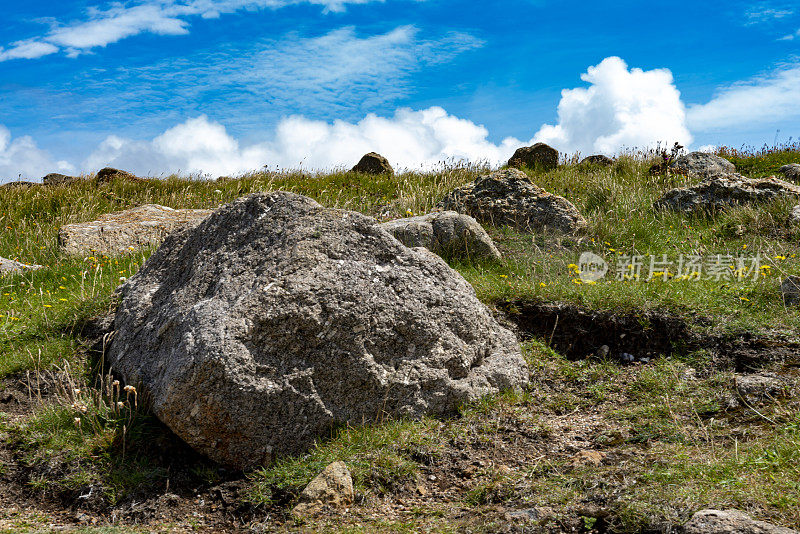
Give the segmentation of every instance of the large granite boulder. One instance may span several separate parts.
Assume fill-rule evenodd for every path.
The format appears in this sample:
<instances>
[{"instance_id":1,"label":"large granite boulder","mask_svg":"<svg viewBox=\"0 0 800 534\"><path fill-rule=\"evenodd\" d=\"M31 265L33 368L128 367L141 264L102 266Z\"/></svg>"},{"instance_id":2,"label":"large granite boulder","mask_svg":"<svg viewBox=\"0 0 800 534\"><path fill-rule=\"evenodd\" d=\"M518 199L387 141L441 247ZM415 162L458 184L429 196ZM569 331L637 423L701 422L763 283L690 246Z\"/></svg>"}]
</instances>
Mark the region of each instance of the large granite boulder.
<instances>
[{"instance_id":1,"label":"large granite boulder","mask_svg":"<svg viewBox=\"0 0 800 534\"><path fill-rule=\"evenodd\" d=\"M736 173L732 174L711 176L694 187L673 189L653 204L656 209L665 209L689 213L720 210L735 205L764 203L780 197L800 197L800 186L783 181L773 177L758 179L750 179Z\"/></svg>"},{"instance_id":2,"label":"large granite boulder","mask_svg":"<svg viewBox=\"0 0 800 534\"><path fill-rule=\"evenodd\" d=\"M97 172L94 179L99 183L109 183L118 180L137 182L142 182L144 180L126 171L109 167L105 167Z\"/></svg>"},{"instance_id":3,"label":"large granite boulder","mask_svg":"<svg viewBox=\"0 0 800 534\"><path fill-rule=\"evenodd\" d=\"M462 404L503 389L521 386L528 381L528 370L513 333L501 327L467 282L437 256L422 248L407 248L368 217L352 212L324 208L312 200L289 192L251 194L221 208L196 227L171 234L138 273L120 287L121 301L114 321L115 335L108 352L110 365L149 399L153 412L189 445L218 462L243 469L269 462L275 455L301 453L341 424L359 425L391 417L419 417L425 414L451 414Z\"/></svg>"},{"instance_id":4,"label":"large granite boulder","mask_svg":"<svg viewBox=\"0 0 800 534\"><path fill-rule=\"evenodd\" d=\"M537 143L528 147L522 147L516 150L513 156L508 160L508 167L519 168L527 167L533 169L551 170L557 168L559 160L559 154L557 150L544 143Z\"/></svg>"},{"instance_id":5,"label":"large granite boulder","mask_svg":"<svg viewBox=\"0 0 800 534\"><path fill-rule=\"evenodd\" d=\"M40 265L22 263L17 261L1 257L0 258L0 274L16 273L20 273L32 270L37 270L43 267Z\"/></svg>"},{"instance_id":6,"label":"large granite boulder","mask_svg":"<svg viewBox=\"0 0 800 534\"><path fill-rule=\"evenodd\" d=\"M384 174L394 174L394 171L388 160L380 154L374 152L370 152L362 157L360 161L351 169L351 172L356 172L360 173L377 175Z\"/></svg>"},{"instance_id":7,"label":"large granite boulder","mask_svg":"<svg viewBox=\"0 0 800 534\"><path fill-rule=\"evenodd\" d=\"M69 184L78 181L82 179L79 177L70 176L58 173L50 173L42 178L42 184L48 186L56 186Z\"/></svg>"},{"instance_id":8,"label":"large granite boulder","mask_svg":"<svg viewBox=\"0 0 800 534\"><path fill-rule=\"evenodd\" d=\"M715 510L707 509L695 513L691 519L683 528L683 534L799 534L796 530L778 526L766 522L755 520L738 510Z\"/></svg>"},{"instance_id":9,"label":"large granite boulder","mask_svg":"<svg viewBox=\"0 0 800 534\"><path fill-rule=\"evenodd\" d=\"M727 160L715 155L703 152L693 152L676 159L670 166L672 170L683 174L694 175L702 177L708 177L720 174L730 174L736 171L735 165Z\"/></svg>"},{"instance_id":10,"label":"large granite boulder","mask_svg":"<svg viewBox=\"0 0 800 534\"><path fill-rule=\"evenodd\" d=\"M424 247L439 255L481 258L501 259L501 255L491 238L480 224L472 217L452 211L444 211L413 217L394 220L379 225L408 247Z\"/></svg>"},{"instance_id":11,"label":"large granite boulder","mask_svg":"<svg viewBox=\"0 0 800 534\"><path fill-rule=\"evenodd\" d=\"M794 163L796 164L789 164L781 167L779 170L784 176L788 180L794 182L800 182L800 164Z\"/></svg>"},{"instance_id":12,"label":"large granite boulder","mask_svg":"<svg viewBox=\"0 0 800 534\"><path fill-rule=\"evenodd\" d=\"M601 154L596 155L592 155L585 158L579 163L582 165L612 166L614 162L612 158Z\"/></svg>"},{"instance_id":13,"label":"large granite boulder","mask_svg":"<svg viewBox=\"0 0 800 534\"><path fill-rule=\"evenodd\" d=\"M176 209L153 204L148 204L127 210L103 215L94 221L64 225L59 230L59 245L63 253L77 255L98 253L110 255L126 253L143 246L157 245L171 232L184 226L196 224L209 215L212 210L186 209Z\"/></svg>"},{"instance_id":14,"label":"large granite boulder","mask_svg":"<svg viewBox=\"0 0 800 534\"><path fill-rule=\"evenodd\" d=\"M526 231L537 230L548 230L569 233L578 231L586 227L587 223L575 206L563 197L549 193L531 182L526 174L516 169L506 169L480 177L476 180L449 193L439 204L440 208L468 214L483 223L497 226L508 225Z\"/></svg>"}]
</instances>

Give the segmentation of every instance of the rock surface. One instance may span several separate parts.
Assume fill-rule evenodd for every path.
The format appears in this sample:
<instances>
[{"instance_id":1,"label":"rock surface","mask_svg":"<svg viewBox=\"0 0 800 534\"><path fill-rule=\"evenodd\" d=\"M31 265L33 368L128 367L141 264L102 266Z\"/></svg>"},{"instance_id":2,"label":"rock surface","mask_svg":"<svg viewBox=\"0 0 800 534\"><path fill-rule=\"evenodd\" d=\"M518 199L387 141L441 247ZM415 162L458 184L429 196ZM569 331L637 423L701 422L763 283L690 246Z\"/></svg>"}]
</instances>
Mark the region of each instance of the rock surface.
<instances>
[{"instance_id":1,"label":"rock surface","mask_svg":"<svg viewBox=\"0 0 800 534\"><path fill-rule=\"evenodd\" d=\"M604 166L609 166L613 165L614 161L613 159L607 156L603 155L591 155L581 160L580 165L589 164Z\"/></svg>"},{"instance_id":2,"label":"rock surface","mask_svg":"<svg viewBox=\"0 0 800 534\"><path fill-rule=\"evenodd\" d=\"M800 186L795 185L772 177L760 179L750 179L738 174L730 174L713 176L692 187L674 189L668 192L660 199L653 204L656 209L666 209L690 213L692 212L720 210L733 205L754 204L765 202L782 197L800 197Z\"/></svg>"},{"instance_id":3,"label":"rock surface","mask_svg":"<svg viewBox=\"0 0 800 534\"><path fill-rule=\"evenodd\" d=\"M19 273L31 270L37 270L43 268L41 265L27 264L1 257L0 258L0 274L13 273Z\"/></svg>"},{"instance_id":4,"label":"rock surface","mask_svg":"<svg viewBox=\"0 0 800 534\"><path fill-rule=\"evenodd\" d=\"M126 253L139 247L158 244L171 232L182 227L198 223L210 214L212 210L178 209L152 204L148 204L120 212L103 215L95 221L65 225L59 229L59 245L64 253L77 255L96 253L111 255Z\"/></svg>"},{"instance_id":5,"label":"rock surface","mask_svg":"<svg viewBox=\"0 0 800 534\"><path fill-rule=\"evenodd\" d=\"M784 176L788 180L795 182L800 182L800 164L796 163L783 166L779 170Z\"/></svg>"},{"instance_id":6,"label":"rock surface","mask_svg":"<svg viewBox=\"0 0 800 534\"><path fill-rule=\"evenodd\" d=\"M735 375L735 382L737 398L738 402L742 400L748 404L754 406L785 396L788 392L789 384L787 381L773 373L763 372L764 373L742 374Z\"/></svg>"},{"instance_id":7,"label":"rock surface","mask_svg":"<svg viewBox=\"0 0 800 534\"><path fill-rule=\"evenodd\" d=\"M423 247L439 255L452 255L468 257L501 259L501 255L491 238L480 224L472 217L452 211L443 211L420 216L394 220L379 225L408 247Z\"/></svg>"},{"instance_id":8,"label":"rock surface","mask_svg":"<svg viewBox=\"0 0 800 534\"><path fill-rule=\"evenodd\" d=\"M795 530L752 519L743 513L736 510L715 510L707 509L695 513L691 519L683 528L684 534L799 534Z\"/></svg>"},{"instance_id":9,"label":"rock surface","mask_svg":"<svg viewBox=\"0 0 800 534\"><path fill-rule=\"evenodd\" d=\"M789 218L791 223L800 223L800 205L793 207L791 211L790 212Z\"/></svg>"},{"instance_id":10,"label":"rock surface","mask_svg":"<svg viewBox=\"0 0 800 534\"><path fill-rule=\"evenodd\" d=\"M374 152L370 152L362 157L360 161L351 169L351 172L355 172L378 175L383 174L394 174L394 171L387 159L379 154Z\"/></svg>"},{"instance_id":11,"label":"rock surface","mask_svg":"<svg viewBox=\"0 0 800 534\"><path fill-rule=\"evenodd\" d=\"M678 172L691 175L696 175L704 178L720 174L730 174L735 173L736 169L734 164L725 159L715 155L703 152L693 152L676 159L670 166L671 169Z\"/></svg>"},{"instance_id":12,"label":"rock surface","mask_svg":"<svg viewBox=\"0 0 800 534\"><path fill-rule=\"evenodd\" d=\"M551 170L557 168L559 159L559 154L557 150L544 143L537 143L529 147L522 147L516 150L513 156L508 160L508 167L519 168L526 167L547 170Z\"/></svg>"},{"instance_id":13,"label":"rock surface","mask_svg":"<svg viewBox=\"0 0 800 534\"><path fill-rule=\"evenodd\" d=\"M218 462L243 469L269 462L275 455L301 453L339 424L357 425L390 417L453 413L459 404L528 382L528 370L514 335L499 325L466 281L437 256L422 248L407 248L365 215L322 207L311 199L288 192L252 194L220 209L196 227L171 234L137 274L120 287L121 301L114 323L116 333L107 355L112 366L149 398L152 411L188 444Z\"/></svg>"},{"instance_id":14,"label":"rock surface","mask_svg":"<svg viewBox=\"0 0 800 534\"><path fill-rule=\"evenodd\" d=\"M800 303L800 276L790 275L781 283L781 291L785 304L792 305Z\"/></svg>"},{"instance_id":15,"label":"rock surface","mask_svg":"<svg viewBox=\"0 0 800 534\"><path fill-rule=\"evenodd\" d=\"M95 176L95 180L100 183L111 182L115 180L142 181L144 180L126 171L108 167L106 167L98 171Z\"/></svg>"},{"instance_id":16,"label":"rock surface","mask_svg":"<svg viewBox=\"0 0 800 534\"><path fill-rule=\"evenodd\" d=\"M330 464L306 486L299 497L298 502L292 512L297 515L310 515L325 508L346 508L352 505L354 501L354 492L352 478L347 466L342 461L337 461Z\"/></svg>"},{"instance_id":17,"label":"rock surface","mask_svg":"<svg viewBox=\"0 0 800 534\"><path fill-rule=\"evenodd\" d=\"M77 177L70 176L58 173L50 173L42 178L43 185L51 186L55 186L67 184L76 181L81 180L81 178Z\"/></svg>"},{"instance_id":18,"label":"rock surface","mask_svg":"<svg viewBox=\"0 0 800 534\"><path fill-rule=\"evenodd\" d=\"M472 182L449 193L438 205L443 209L466 213L483 223L497 226L510 225L525 231L536 230L550 230L567 233L573 233L587 226L587 222L572 203L560 196L549 193L531 182L524 172L514 169L507 169L483 176Z\"/></svg>"}]
</instances>

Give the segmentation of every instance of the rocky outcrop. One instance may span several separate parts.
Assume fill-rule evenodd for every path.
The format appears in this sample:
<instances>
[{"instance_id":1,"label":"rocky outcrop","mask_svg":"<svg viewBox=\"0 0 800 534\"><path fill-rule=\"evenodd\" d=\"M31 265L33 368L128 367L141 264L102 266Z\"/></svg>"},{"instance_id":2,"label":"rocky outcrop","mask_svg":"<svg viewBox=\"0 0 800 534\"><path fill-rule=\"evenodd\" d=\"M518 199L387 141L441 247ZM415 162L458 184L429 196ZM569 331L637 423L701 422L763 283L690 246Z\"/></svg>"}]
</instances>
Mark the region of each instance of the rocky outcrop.
<instances>
[{"instance_id":1,"label":"rocky outcrop","mask_svg":"<svg viewBox=\"0 0 800 534\"><path fill-rule=\"evenodd\" d=\"M692 187L674 189L668 192L660 199L653 204L656 209L666 209L690 213L695 212L720 210L735 205L763 203L781 197L800 197L800 186L795 185L772 177L760 179L750 179L738 174L716 175Z\"/></svg>"},{"instance_id":2,"label":"rocky outcrop","mask_svg":"<svg viewBox=\"0 0 800 534\"><path fill-rule=\"evenodd\" d=\"M143 246L157 245L172 231L189 225L196 224L211 213L211 210L177 209L151 204L119 212L103 215L95 221L65 225L59 229L59 245L63 253L77 255L98 253L110 255L126 253Z\"/></svg>"},{"instance_id":3,"label":"rocky outcrop","mask_svg":"<svg viewBox=\"0 0 800 534\"><path fill-rule=\"evenodd\" d=\"M549 193L531 182L524 172L514 169L507 169L483 176L472 182L449 193L439 204L440 208L468 214L483 223L497 226L508 225L524 231L538 231L547 230L568 233L573 233L586 227L587 223L575 206L563 197Z\"/></svg>"},{"instance_id":4,"label":"rocky outcrop","mask_svg":"<svg viewBox=\"0 0 800 534\"><path fill-rule=\"evenodd\" d=\"M196 227L171 234L137 273L120 288L121 302L114 321L115 335L107 354L112 367L149 399L152 412L191 446L216 461L241 469L266 463L276 455L301 453L338 425L358 425L388 417L419 417L425 414L450 414L461 404L504 389L521 386L528 381L528 370L514 335L499 325L466 281L437 256L422 248L407 248L368 217L352 212L324 208L312 200L289 192L253 194L221 208Z\"/></svg>"},{"instance_id":5,"label":"rocky outcrop","mask_svg":"<svg viewBox=\"0 0 800 534\"><path fill-rule=\"evenodd\" d=\"M48 186L56 186L69 184L82 179L81 178L62 174L58 173L50 173L42 178L42 184Z\"/></svg>"},{"instance_id":6,"label":"rocky outcrop","mask_svg":"<svg viewBox=\"0 0 800 534\"><path fill-rule=\"evenodd\" d=\"M108 167L106 167L98 171L95 176L95 180L99 183L107 183L112 182L115 180L123 180L127 181L140 182L144 180L126 171Z\"/></svg>"},{"instance_id":7,"label":"rocky outcrop","mask_svg":"<svg viewBox=\"0 0 800 534\"><path fill-rule=\"evenodd\" d=\"M298 499L298 503L292 511L295 515L302 516L313 515L326 508L340 509L350 507L354 501L354 489L351 475L346 465L339 460L330 464L305 487Z\"/></svg>"},{"instance_id":8,"label":"rocky outcrop","mask_svg":"<svg viewBox=\"0 0 800 534\"><path fill-rule=\"evenodd\" d=\"M501 255L491 238L480 224L472 217L452 211L443 211L420 216L394 220L379 225L408 247L424 247L439 255L448 256L457 256L471 258L480 258L501 259Z\"/></svg>"},{"instance_id":9,"label":"rocky outcrop","mask_svg":"<svg viewBox=\"0 0 800 534\"><path fill-rule=\"evenodd\" d=\"M703 152L693 152L676 159L670 166L670 170L684 174L693 175L705 178L721 174L730 174L735 173L736 169L734 164L725 159L715 155Z\"/></svg>"},{"instance_id":10,"label":"rocky outcrop","mask_svg":"<svg viewBox=\"0 0 800 534\"><path fill-rule=\"evenodd\" d=\"M788 180L794 182L800 182L800 164L795 163L783 166L779 170L784 176Z\"/></svg>"},{"instance_id":11,"label":"rocky outcrop","mask_svg":"<svg viewBox=\"0 0 800 534\"><path fill-rule=\"evenodd\" d=\"M559 154L557 150L544 143L537 143L528 147L522 147L516 150L514 154L508 161L508 166L519 169L525 167L533 169L550 170L557 168L559 160Z\"/></svg>"},{"instance_id":12,"label":"rocky outcrop","mask_svg":"<svg viewBox=\"0 0 800 534\"><path fill-rule=\"evenodd\" d=\"M27 264L1 257L0 258L0 274L15 273L20 273L32 270L37 270L43 268L41 265Z\"/></svg>"},{"instance_id":13,"label":"rocky outcrop","mask_svg":"<svg viewBox=\"0 0 800 534\"><path fill-rule=\"evenodd\" d=\"M360 161L350 170L353 172L376 175L385 174L394 174L394 170L387 159L379 154L374 152L370 152L362 157Z\"/></svg>"},{"instance_id":14,"label":"rocky outcrop","mask_svg":"<svg viewBox=\"0 0 800 534\"><path fill-rule=\"evenodd\" d=\"M780 287L784 302L787 305L791 305L800 304L800 276L794 275L789 275L782 283Z\"/></svg>"},{"instance_id":15,"label":"rocky outcrop","mask_svg":"<svg viewBox=\"0 0 800 534\"><path fill-rule=\"evenodd\" d=\"M795 530L774 525L766 522L754 520L748 516L736 510L715 510L707 509L695 513L691 519L683 528L683 534L799 534Z\"/></svg>"},{"instance_id":16,"label":"rocky outcrop","mask_svg":"<svg viewBox=\"0 0 800 534\"><path fill-rule=\"evenodd\" d=\"M591 155L581 160L580 165L588 165L609 166L613 165L614 161L613 159L607 156L603 155Z\"/></svg>"}]
</instances>

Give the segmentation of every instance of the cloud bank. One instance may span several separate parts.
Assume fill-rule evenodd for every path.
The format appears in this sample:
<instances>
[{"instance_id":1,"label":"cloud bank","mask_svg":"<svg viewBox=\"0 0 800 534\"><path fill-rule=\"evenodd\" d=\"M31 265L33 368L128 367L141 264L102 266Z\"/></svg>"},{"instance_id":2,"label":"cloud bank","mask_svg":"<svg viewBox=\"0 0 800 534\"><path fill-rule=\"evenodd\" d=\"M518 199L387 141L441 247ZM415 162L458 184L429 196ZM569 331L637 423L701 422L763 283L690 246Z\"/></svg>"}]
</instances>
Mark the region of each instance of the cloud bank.
<instances>
[{"instance_id":1,"label":"cloud bank","mask_svg":"<svg viewBox=\"0 0 800 534\"><path fill-rule=\"evenodd\" d=\"M216 18L222 15L244 10L277 9L304 3L321 6L324 12L336 12L344 10L347 5L380 2L384 0L191 0L187 1L173 0L149 0L130 5L114 2L105 9L96 6L86 9L86 19L67 23L54 23L50 31L44 35L14 42L5 47L0 47L0 62L15 59L34 59L62 51L73 57L99 47L104 47L129 37L144 33L163 35L183 35L189 33L189 20L193 17Z\"/></svg>"},{"instance_id":2,"label":"cloud bank","mask_svg":"<svg viewBox=\"0 0 800 534\"><path fill-rule=\"evenodd\" d=\"M39 148L31 137L27 136L12 138L11 132L0 124L0 182L9 181L19 178L37 178L52 172L70 173L76 171L75 167L64 161L56 161L45 151Z\"/></svg>"}]
</instances>

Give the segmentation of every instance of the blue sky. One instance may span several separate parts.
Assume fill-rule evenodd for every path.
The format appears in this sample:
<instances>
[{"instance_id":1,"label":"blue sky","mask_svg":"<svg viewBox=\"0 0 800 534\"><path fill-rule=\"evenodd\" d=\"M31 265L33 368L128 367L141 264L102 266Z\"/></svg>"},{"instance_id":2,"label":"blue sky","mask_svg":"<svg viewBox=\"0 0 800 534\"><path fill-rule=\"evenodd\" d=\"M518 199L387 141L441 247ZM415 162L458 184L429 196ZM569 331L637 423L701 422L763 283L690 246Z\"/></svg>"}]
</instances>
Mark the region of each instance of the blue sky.
<instances>
[{"instance_id":1,"label":"blue sky","mask_svg":"<svg viewBox=\"0 0 800 534\"><path fill-rule=\"evenodd\" d=\"M618 152L624 148L678 140L695 148L710 145L761 145L800 137L800 7L780 1L675 2L671 3L523 0L487 3L446 0L150 0L125 2L34 0L4 4L0 45L0 179L37 178L51 171L89 172L110 164L153 176L170 172L229 174L266 166L326 168L346 166L367 150L381 150L400 167L424 166L447 158L501 161L517 146L541 139L566 152Z\"/></svg>"}]
</instances>

